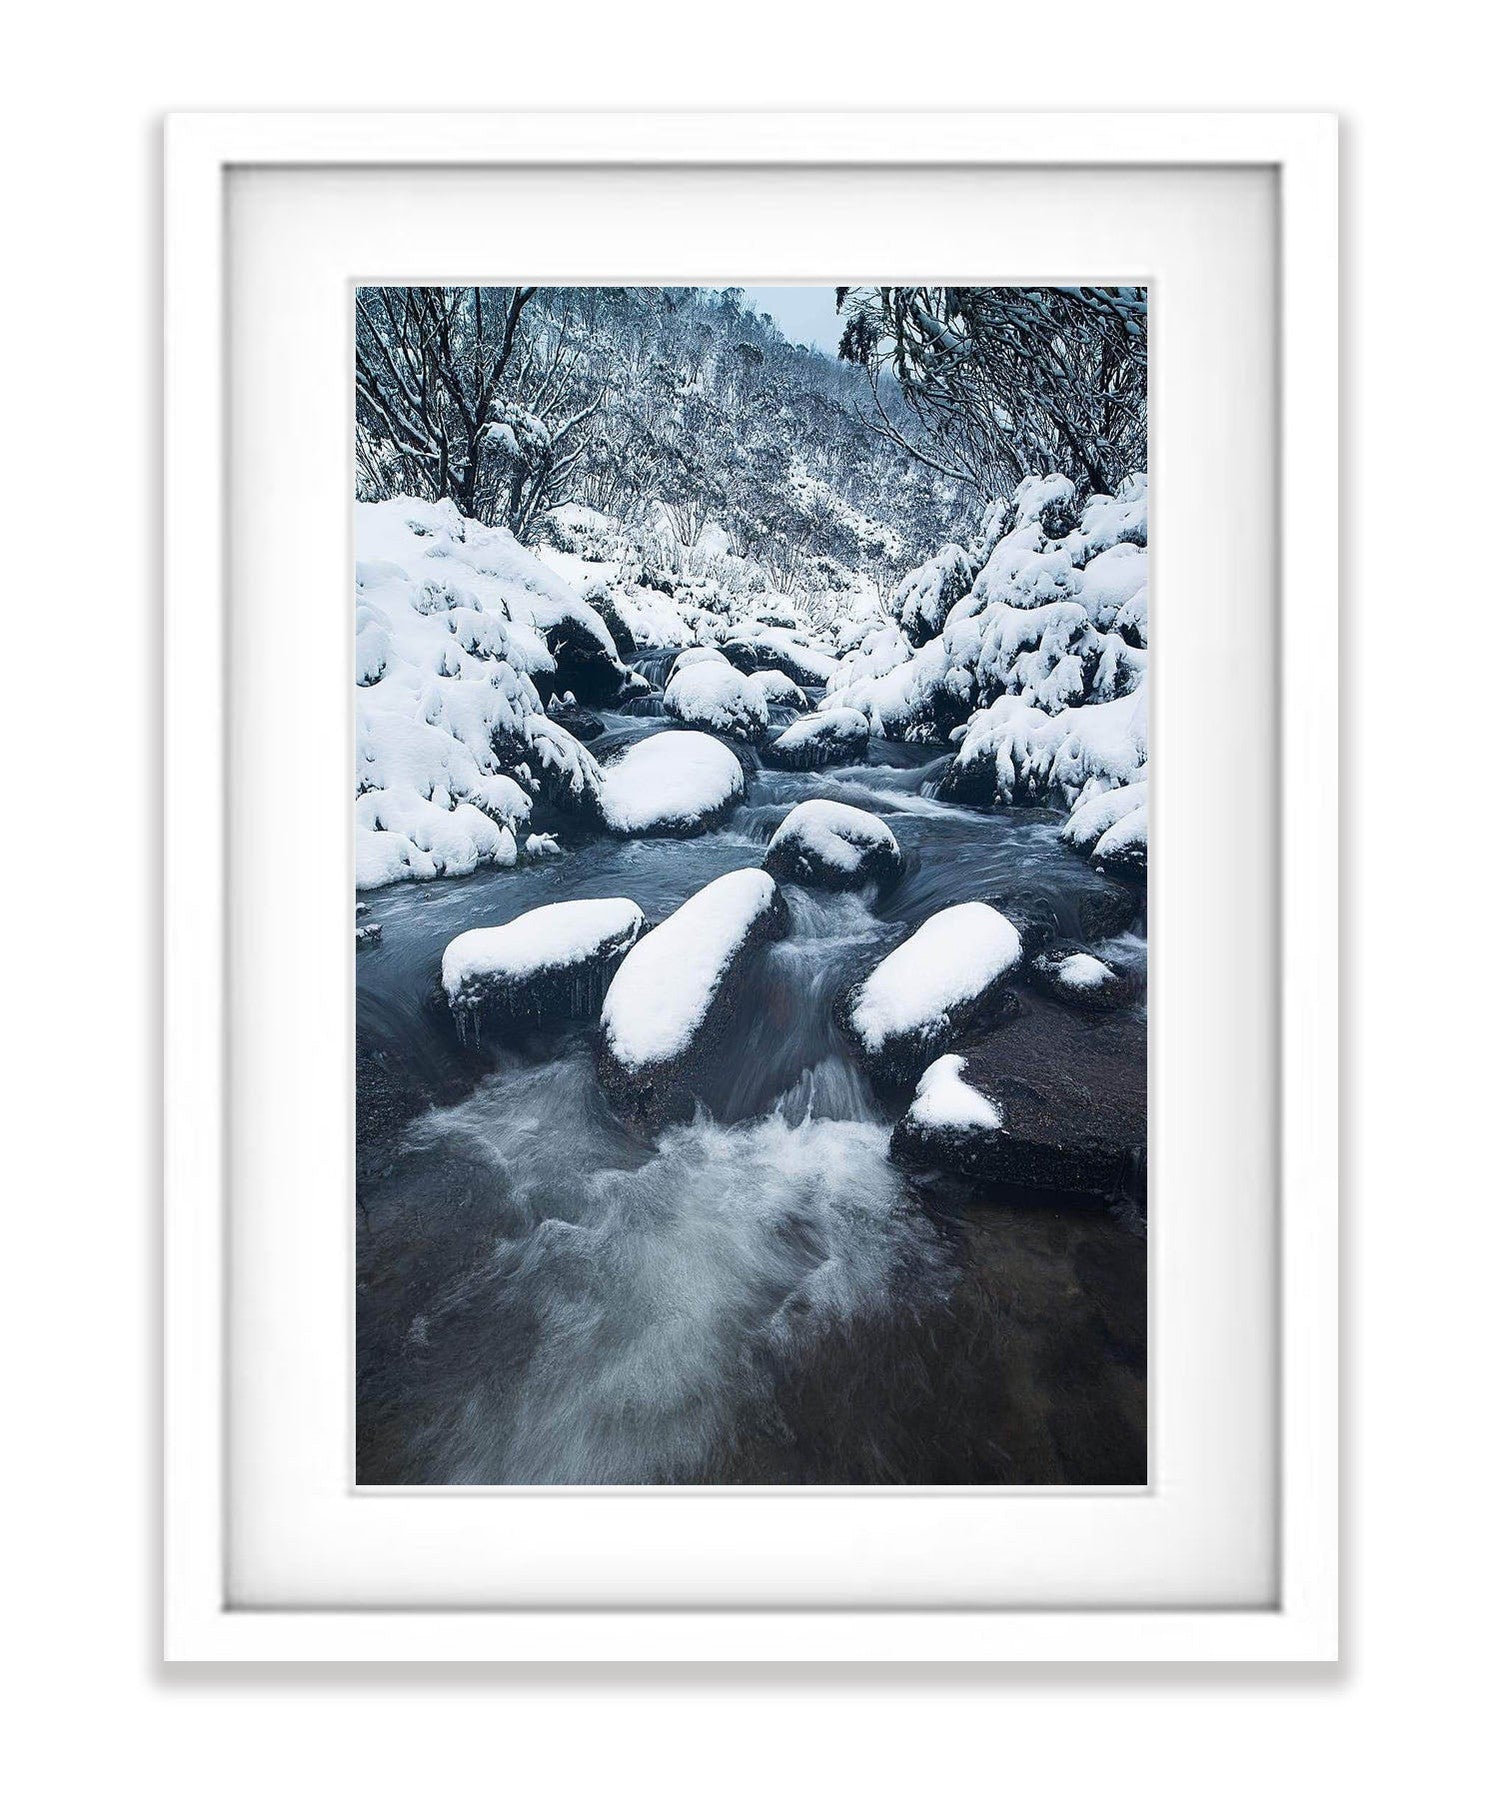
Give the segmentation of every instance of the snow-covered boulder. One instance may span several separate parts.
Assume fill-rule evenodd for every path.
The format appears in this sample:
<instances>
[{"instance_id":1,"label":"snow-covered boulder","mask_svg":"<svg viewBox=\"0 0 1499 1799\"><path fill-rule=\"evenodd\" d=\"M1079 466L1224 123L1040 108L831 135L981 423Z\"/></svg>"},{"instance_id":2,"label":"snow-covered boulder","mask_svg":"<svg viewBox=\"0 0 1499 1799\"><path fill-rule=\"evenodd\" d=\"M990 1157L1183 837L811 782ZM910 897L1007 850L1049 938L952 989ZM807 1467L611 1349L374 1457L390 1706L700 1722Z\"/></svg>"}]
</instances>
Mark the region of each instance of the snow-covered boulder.
<instances>
[{"instance_id":1,"label":"snow-covered boulder","mask_svg":"<svg viewBox=\"0 0 1499 1799\"><path fill-rule=\"evenodd\" d=\"M941 1069L924 1104L913 1104L894 1129L890 1154L910 1167L942 1169L999 1188L1098 1197L1126 1194L1144 1203L1146 1132L1146 1032L1144 1022L1129 1010L1092 1018L1029 996L1015 1018L964 1044L962 1070Z\"/></svg>"},{"instance_id":2,"label":"snow-covered boulder","mask_svg":"<svg viewBox=\"0 0 1499 1799\"><path fill-rule=\"evenodd\" d=\"M481 1028L492 1023L504 1026L596 1016L615 969L647 929L643 913L633 901L623 898L572 900L538 907L501 926L469 930L451 940L442 954L441 985L461 1039L478 1041Z\"/></svg>"},{"instance_id":3,"label":"snow-covered boulder","mask_svg":"<svg viewBox=\"0 0 1499 1799\"><path fill-rule=\"evenodd\" d=\"M836 658L808 642L804 633L756 621L749 621L734 628L722 645L723 653L733 659L746 650L753 657L752 667L780 671L804 688L810 685L824 686L837 665Z\"/></svg>"},{"instance_id":4,"label":"snow-covered boulder","mask_svg":"<svg viewBox=\"0 0 1499 1799\"><path fill-rule=\"evenodd\" d=\"M902 858L897 839L882 819L859 808L826 799L812 799L796 805L777 829L767 849L764 867L779 880L814 887L844 889L893 880L900 873Z\"/></svg>"},{"instance_id":5,"label":"snow-covered boulder","mask_svg":"<svg viewBox=\"0 0 1499 1799\"><path fill-rule=\"evenodd\" d=\"M804 692L790 677L775 669L755 671L749 678L762 693L769 705L786 707L805 712L808 707L808 701Z\"/></svg>"},{"instance_id":6,"label":"snow-covered boulder","mask_svg":"<svg viewBox=\"0 0 1499 1799\"><path fill-rule=\"evenodd\" d=\"M867 752L870 734L869 724L862 713L849 707L835 706L795 721L768 743L761 752L765 761L774 766L797 770L807 770L862 760Z\"/></svg>"},{"instance_id":7,"label":"snow-covered boulder","mask_svg":"<svg viewBox=\"0 0 1499 1799\"><path fill-rule=\"evenodd\" d=\"M1094 795L1075 807L1062 833L1065 841L1082 852L1090 854L1095 870L1126 880L1140 880L1145 876L1148 859L1148 779L1141 779Z\"/></svg>"},{"instance_id":8,"label":"snow-covered boulder","mask_svg":"<svg viewBox=\"0 0 1499 1799\"><path fill-rule=\"evenodd\" d=\"M760 869L743 869L711 881L629 951L610 984L601 1012L600 1082L616 1109L628 1122L651 1126L691 1114L696 1086L708 1050L727 1026L750 953L760 944L785 935L790 916L775 881Z\"/></svg>"},{"instance_id":9,"label":"snow-covered boulder","mask_svg":"<svg viewBox=\"0 0 1499 1799\"><path fill-rule=\"evenodd\" d=\"M840 1022L860 1059L878 1079L890 1083L909 1080L963 1030L1011 1011L1015 1003L1005 983L1022 959L1022 940L1013 922L984 902L965 902L942 910L927 920L846 996L839 1010Z\"/></svg>"},{"instance_id":10,"label":"snow-covered boulder","mask_svg":"<svg viewBox=\"0 0 1499 1799\"><path fill-rule=\"evenodd\" d=\"M661 731L634 744L599 767L598 812L605 829L623 836L689 836L701 833L722 820L744 798L745 776L737 756L718 739L697 731Z\"/></svg>"},{"instance_id":11,"label":"snow-covered boulder","mask_svg":"<svg viewBox=\"0 0 1499 1799\"><path fill-rule=\"evenodd\" d=\"M679 657L662 697L664 714L682 723L700 727L748 742L757 742L764 736L769 724L769 707L762 688L721 659L699 661L684 668Z\"/></svg>"},{"instance_id":12,"label":"snow-covered boulder","mask_svg":"<svg viewBox=\"0 0 1499 1799\"><path fill-rule=\"evenodd\" d=\"M1111 1011L1132 1002L1138 995L1138 984L1128 973L1095 954L1062 945L1044 951L1030 961L1029 971L1035 983L1064 1004L1090 1011Z\"/></svg>"}]
</instances>

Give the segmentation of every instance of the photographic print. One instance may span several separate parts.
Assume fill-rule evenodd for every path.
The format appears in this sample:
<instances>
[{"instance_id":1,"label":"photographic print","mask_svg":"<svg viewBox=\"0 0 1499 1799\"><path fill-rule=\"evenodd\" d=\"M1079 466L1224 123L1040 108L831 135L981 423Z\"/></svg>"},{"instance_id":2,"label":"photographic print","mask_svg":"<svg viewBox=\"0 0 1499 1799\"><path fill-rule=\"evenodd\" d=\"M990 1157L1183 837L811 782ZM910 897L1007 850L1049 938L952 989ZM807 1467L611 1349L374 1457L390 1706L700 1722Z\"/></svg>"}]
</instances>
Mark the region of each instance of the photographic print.
<instances>
[{"instance_id":1,"label":"photographic print","mask_svg":"<svg viewBox=\"0 0 1499 1799\"><path fill-rule=\"evenodd\" d=\"M1148 294L1138 287L453 287L363 287L353 294L356 1478L361 1485L1137 1485L1147 1480L1147 1340Z\"/></svg>"}]
</instances>

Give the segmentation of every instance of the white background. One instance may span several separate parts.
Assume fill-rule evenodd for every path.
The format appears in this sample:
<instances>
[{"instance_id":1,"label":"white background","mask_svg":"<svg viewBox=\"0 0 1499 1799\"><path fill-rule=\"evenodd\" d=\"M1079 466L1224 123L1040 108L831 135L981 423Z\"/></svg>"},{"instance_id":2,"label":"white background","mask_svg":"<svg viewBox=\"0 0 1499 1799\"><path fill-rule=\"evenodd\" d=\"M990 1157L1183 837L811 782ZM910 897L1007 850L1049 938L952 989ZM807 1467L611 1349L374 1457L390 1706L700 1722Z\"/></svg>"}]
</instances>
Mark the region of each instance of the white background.
<instances>
[{"instance_id":1,"label":"white background","mask_svg":"<svg viewBox=\"0 0 1499 1799\"><path fill-rule=\"evenodd\" d=\"M4 1340L10 1750L34 1756L28 1791L94 1792L131 1775L161 1794L619 1787L756 1792L911 1790L954 1780L1060 1793L1299 1793L1359 1780L1456 1791L1486 1766L1494 1601L1491 1293L1495 1260L1492 1154L1472 1147L1493 1116L1493 982L1474 953L1492 936L1491 756L1442 736L1484 711L1482 637L1454 627L1469 580L1475 620L1494 605L1485 549L1496 358L1479 289L1491 260L1492 70L1471 8L1433 3L1384 38L1370 15L1301 0L1235 13L1184 4L881 14L870 8L657 6L440 12L374 3L339 11L267 1L248 13L168 6L49 8L9 41L3 468L7 898L23 910L6 932ZM155 1008L157 115L169 106L490 106L503 105L1318 106L1345 113L1347 968L1345 1664L1336 1670L697 1673L159 1670L157 1666ZM1399 303L1422 275L1449 282L1442 312L1410 318ZM1438 588L1426 570L1434 543L1449 558Z\"/></svg>"}]
</instances>

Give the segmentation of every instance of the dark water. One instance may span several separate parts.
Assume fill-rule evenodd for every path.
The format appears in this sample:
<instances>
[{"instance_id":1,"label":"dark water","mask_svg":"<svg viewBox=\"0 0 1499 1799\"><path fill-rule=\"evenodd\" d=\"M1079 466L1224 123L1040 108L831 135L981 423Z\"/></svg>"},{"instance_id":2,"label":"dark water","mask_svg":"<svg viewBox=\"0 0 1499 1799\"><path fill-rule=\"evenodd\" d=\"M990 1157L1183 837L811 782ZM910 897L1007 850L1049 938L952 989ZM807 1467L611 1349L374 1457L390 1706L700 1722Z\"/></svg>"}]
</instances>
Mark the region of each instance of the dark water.
<instances>
[{"instance_id":1,"label":"dark water","mask_svg":"<svg viewBox=\"0 0 1499 1799\"><path fill-rule=\"evenodd\" d=\"M835 999L915 924L941 906L1020 885L1045 892L1066 926L1097 877L1059 842L1059 814L979 814L929 797L944 761L927 748L877 744L869 766L798 774L752 768L748 800L723 829L689 841L585 841L554 862L366 896L383 940L358 959L361 1080L383 1103L361 1104L358 1252L358 1463L363 1482L1134 1482L1144 1479L1145 1245L1137 1223L1054 1200L1004 1204L941 1179L912 1181L885 1154L893 1118L846 1056L831 1018ZM790 805L820 794L880 812L900 839L907 866L886 895L818 895L788 887L792 933L761 953L706 1083L699 1117L648 1144L618 1127L597 1089L589 1029L558 1031L477 1065L465 1058L434 991L442 948L455 933L558 899L628 895L656 921L715 876L757 863ZM608 715L598 754L662 727L639 713ZM1144 956L1140 939L1120 939L1110 952Z\"/></svg>"}]
</instances>

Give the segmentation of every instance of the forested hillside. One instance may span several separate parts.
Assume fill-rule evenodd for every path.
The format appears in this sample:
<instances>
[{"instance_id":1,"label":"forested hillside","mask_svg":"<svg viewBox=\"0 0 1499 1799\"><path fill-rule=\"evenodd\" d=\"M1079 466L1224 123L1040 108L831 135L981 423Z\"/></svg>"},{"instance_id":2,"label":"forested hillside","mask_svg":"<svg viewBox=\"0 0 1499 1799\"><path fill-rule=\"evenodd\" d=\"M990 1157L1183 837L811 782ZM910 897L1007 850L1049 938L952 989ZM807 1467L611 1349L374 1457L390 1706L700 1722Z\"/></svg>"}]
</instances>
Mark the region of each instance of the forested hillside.
<instances>
[{"instance_id":1,"label":"forested hillside","mask_svg":"<svg viewBox=\"0 0 1499 1799\"><path fill-rule=\"evenodd\" d=\"M547 540L549 513L578 505L616 520L646 566L674 573L704 573L725 554L750 563L777 592L864 579L887 592L908 568L976 515L979 495L962 480L915 463L900 444L870 427L869 384L852 365L787 342L770 317L746 308L736 289L362 289L357 298L357 496L451 499L464 517L507 528L525 545ZM895 379L884 377L879 401L900 429L921 430Z\"/></svg>"}]
</instances>

